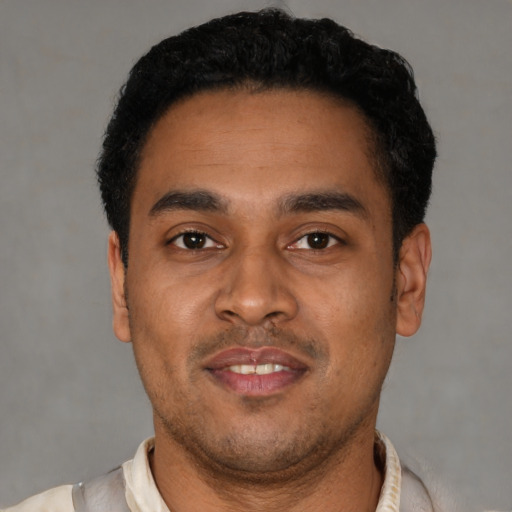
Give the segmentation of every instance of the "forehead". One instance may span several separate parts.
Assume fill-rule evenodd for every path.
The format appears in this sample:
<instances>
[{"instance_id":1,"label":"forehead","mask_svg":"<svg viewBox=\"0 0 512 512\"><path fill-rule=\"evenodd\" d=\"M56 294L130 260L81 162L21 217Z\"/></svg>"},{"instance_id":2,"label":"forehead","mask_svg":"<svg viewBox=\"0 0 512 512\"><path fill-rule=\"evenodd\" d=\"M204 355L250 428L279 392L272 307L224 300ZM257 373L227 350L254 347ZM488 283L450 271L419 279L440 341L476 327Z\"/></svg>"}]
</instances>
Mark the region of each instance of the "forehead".
<instances>
[{"instance_id":1,"label":"forehead","mask_svg":"<svg viewBox=\"0 0 512 512\"><path fill-rule=\"evenodd\" d=\"M338 189L350 192L364 198L371 189L387 196L387 192L377 178L376 163L370 129L363 115L353 106L327 95L303 90L275 90L262 92L221 90L199 93L172 106L153 128L144 147L132 204L132 212L143 198L148 201L157 201L161 195L174 189L208 188L246 202L263 202L277 196L306 191Z\"/></svg>"}]
</instances>

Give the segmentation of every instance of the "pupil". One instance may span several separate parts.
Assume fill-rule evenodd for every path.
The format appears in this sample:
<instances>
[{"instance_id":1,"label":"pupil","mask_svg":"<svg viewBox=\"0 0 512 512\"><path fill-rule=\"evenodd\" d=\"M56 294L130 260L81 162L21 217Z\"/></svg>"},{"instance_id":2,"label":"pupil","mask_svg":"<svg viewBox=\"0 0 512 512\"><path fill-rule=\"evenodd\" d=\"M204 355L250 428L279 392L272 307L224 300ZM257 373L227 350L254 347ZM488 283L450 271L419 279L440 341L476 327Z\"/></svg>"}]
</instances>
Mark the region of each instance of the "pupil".
<instances>
[{"instance_id":1,"label":"pupil","mask_svg":"<svg viewBox=\"0 0 512 512\"><path fill-rule=\"evenodd\" d=\"M205 236L199 233L188 233L183 236L183 242L186 247L190 249L199 249L203 247L205 243Z\"/></svg>"},{"instance_id":2,"label":"pupil","mask_svg":"<svg viewBox=\"0 0 512 512\"><path fill-rule=\"evenodd\" d=\"M327 247L329 242L329 235L322 233L313 233L309 235L308 236L308 243L311 248L318 249L323 249Z\"/></svg>"}]
</instances>

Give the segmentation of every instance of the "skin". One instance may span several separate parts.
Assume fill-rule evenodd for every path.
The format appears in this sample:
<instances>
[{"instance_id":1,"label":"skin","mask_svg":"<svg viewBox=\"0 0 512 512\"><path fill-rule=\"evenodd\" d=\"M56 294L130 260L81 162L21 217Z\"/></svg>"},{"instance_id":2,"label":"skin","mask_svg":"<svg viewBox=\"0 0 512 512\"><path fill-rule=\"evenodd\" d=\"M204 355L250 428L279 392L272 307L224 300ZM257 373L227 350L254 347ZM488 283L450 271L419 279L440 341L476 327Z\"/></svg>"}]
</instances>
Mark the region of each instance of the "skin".
<instances>
[{"instance_id":1,"label":"skin","mask_svg":"<svg viewBox=\"0 0 512 512\"><path fill-rule=\"evenodd\" d=\"M280 90L267 92L219 91L198 94L173 106L154 127L144 149L131 206L128 268L123 267L117 235L112 233L109 242L109 262L112 281L115 333L120 340L132 343L139 371L154 410L155 449L150 462L159 491L172 512L238 510L375 511L383 477L373 458L374 432L381 388L391 360L396 332L407 337L419 328L423 308L426 276L431 254L428 228L421 223L402 243L398 265L393 262L390 193L375 176L368 129L361 114L352 106L313 92ZM255 395L225 386L206 369L211 358L230 348L256 349L263 346L277 348L300 361L305 369L292 383ZM346 202L328 201L320 208L305 201L303 196L336 194ZM215 196L218 204L203 205L206 195ZM201 248L191 249L185 244L199 240Z\"/></svg>"}]
</instances>

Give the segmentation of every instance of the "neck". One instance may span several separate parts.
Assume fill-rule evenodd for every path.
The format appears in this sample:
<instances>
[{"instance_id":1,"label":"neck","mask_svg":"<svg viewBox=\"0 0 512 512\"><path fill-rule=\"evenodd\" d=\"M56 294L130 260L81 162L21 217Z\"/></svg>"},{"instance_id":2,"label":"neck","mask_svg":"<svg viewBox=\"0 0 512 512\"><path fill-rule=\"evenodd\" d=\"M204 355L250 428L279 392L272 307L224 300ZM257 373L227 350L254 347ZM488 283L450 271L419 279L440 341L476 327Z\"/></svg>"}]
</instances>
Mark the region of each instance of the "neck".
<instances>
[{"instance_id":1,"label":"neck","mask_svg":"<svg viewBox=\"0 0 512 512\"><path fill-rule=\"evenodd\" d=\"M204 465L193 459L186 450L155 425L155 450L150 455L150 463L154 478L160 493L171 512L226 512L244 510L250 512L262 512L270 510L286 510L292 512L375 512L383 480L383 476L374 459L374 427L361 429L343 446L329 455L319 464L300 474L287 478L279 475L273 480L266 475L264 479L249 477L219 468L205 470Z\"/></svg>"}]
</instances>

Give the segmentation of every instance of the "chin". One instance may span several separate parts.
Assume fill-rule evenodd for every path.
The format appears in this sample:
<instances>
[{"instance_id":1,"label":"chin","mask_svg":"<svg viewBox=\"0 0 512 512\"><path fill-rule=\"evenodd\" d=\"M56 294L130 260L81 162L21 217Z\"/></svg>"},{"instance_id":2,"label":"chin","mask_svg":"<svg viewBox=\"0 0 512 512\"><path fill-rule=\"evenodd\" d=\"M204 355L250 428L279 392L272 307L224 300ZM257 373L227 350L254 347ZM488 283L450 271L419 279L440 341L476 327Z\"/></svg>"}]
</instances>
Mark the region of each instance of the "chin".
<instances>
[{"instance_id":1,"label":"chin","mask_svg":"<svg viewBox=\"0 0 512 512\"><path fill-rule=\"evenodd\" d=\"M259 423L244 426L238 425L239 429L221 435L218 428L206 433L203 425L197 424L192 428L182 429L176 426L166 425L167 434L195 461L202 470L212 477L232 478L233 481L264 485L282 483L296 478L329 463L335 457L343 456L343 448L346 444L349 436L343 435L341 429L327 434L301 424L294 430L286 429L281 426Z\"/></svg>"}]
</instances>

